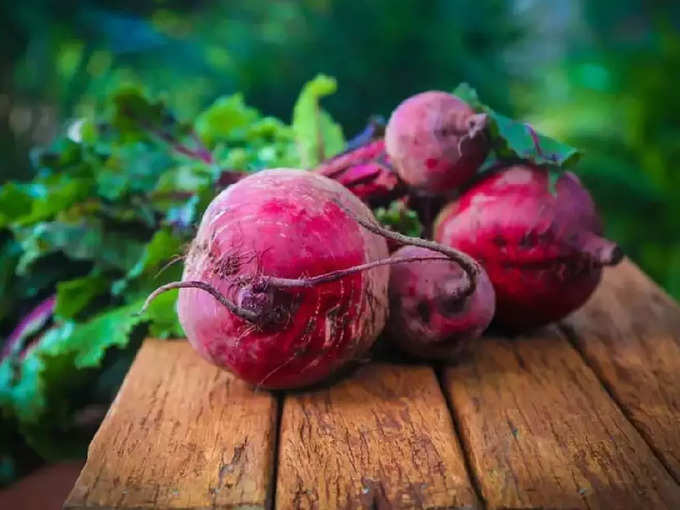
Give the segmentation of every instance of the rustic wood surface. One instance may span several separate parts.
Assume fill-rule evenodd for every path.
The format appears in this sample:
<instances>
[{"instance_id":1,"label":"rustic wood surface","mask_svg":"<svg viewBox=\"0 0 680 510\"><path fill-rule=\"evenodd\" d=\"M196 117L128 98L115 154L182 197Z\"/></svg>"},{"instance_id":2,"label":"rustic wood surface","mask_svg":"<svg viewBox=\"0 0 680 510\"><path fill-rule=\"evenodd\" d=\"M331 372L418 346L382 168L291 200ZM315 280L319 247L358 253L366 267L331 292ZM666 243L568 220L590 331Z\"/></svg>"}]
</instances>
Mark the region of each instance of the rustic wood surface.
<instances>
[{"instance_id":1,"label":"rustic wood surface","mask_svg":"<svg viewBox=\"0 0 680 510\"><path fill-rule=\"evenodd\" d=\"M588 303L564 322L571 338L608 390L678 482L680 482L680 307L631 262L625 261L615 270L606 272L604 280Z\"/></svg>"},{"instance_id":2,"label":"rustic wood surface","mask_svg":"<svg viewBox=\"0 0 680 510\"><path fill-rule=\"evenodd\" d=\"M554 327L529 336L512 339L484 338L468 360L445 370L445 383L460 430L462 442L488 509L562 508L647 509L680 509L680 489L638 433L611 399L577 352Z\"/></svg>"},{"instance_id":3,"label":"rustic wood surface","mask_svg":"<svg viewBox=\"0 0 680 510\"><path fill-rule=\"evenodd\" d=\"M282 416L279 450L276 507L280 509L409 508L477 508L477 499L468 476L445 399L432 369L424 366L401 366L385 364L374 364L362 367L352 378L323 390L289 395L285 399Z\"/></svg>"},{"instance_id":4,"label":"rustic wood surface","mask_svg":"<svg viewBox=\"0 0 680 510\"><path fill-rule=\"evenodd\" d=\"M483 338L461 362L441 370L441 383L429 366L372 363L333 384L280 397L253 389L199 358L186 342L146 340L111 409L90 446L88 460L64 507L71 509L318 509L587 509L680 509L680 308L628 260L619 266L606 271L602 285L583 308L558 325L516 338Z\"/></svg>"},{"instance_id":5,"label":"rustic wood surface","mask_svg":"<svg viewBox=\"0 0 680 510\"><path fill-rule=\"evenodd\" d=\"M134 508L187 509L268 508L273 484L273 465L276 430L277 403L274 397L265 392L256 393L243 383L199 358L187 342L146 340L105 420L90 446L87 463L65 505L67 509Z\"/></svg>"}]
</instances>

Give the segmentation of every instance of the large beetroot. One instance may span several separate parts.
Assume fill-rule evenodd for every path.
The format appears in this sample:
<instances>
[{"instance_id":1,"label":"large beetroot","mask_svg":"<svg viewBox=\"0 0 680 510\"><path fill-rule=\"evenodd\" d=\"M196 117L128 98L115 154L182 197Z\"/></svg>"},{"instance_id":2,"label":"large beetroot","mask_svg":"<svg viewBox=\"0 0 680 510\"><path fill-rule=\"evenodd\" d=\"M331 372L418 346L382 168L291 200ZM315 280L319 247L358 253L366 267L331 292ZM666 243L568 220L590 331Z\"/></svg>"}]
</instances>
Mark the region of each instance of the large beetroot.
<instances>
[{"instance_id":1,"label":"large beetroot","mask_svg":"<svg viewBox=\"0 0 680 510\"><path fill-rule=\"evenodd\" d=\"M489 150L489 143L484 130L487 120L486 114L476 114L470 106L454 95L439 91L429 91L412 96L401 103L393 112L386 127L385 138L386 151L400 178L410 186L434 194L444 194L462 185L472 177L484 160Z\"/></svg>"},{"instance_id":2,"label":"large beetroot","mask_svg":"<svg viewBox=\"0 0 680 510\"><path fill-rule=\"evenodd\" d=\"M149 299L168 289L179 288L178 315L189 341L204 358L235 373L248 382L268 388L288 388L308 385L322 380L349 362L364 355L383 328L387 314L388 265L400 262L389 257L384 236L402 238L397 234L391 234L377 225L370 211L359 199L338 183L310 172L286 169L258 172L232 185L215 198L206 211L186 259L183 280L160 287ZM468 288L472 288L477 270L472 260L441 246L439 251L454 259L460 259L470 277ZM416 239L415 243L435 244Z\"/></svg>"},{"instance_id":3,"label":"large beetroot","mask_svg":"<svg viewBox=\"0 0 680 510\"><path fill-rule=\"evenodd\" d=\"M486 270L495 288L497 300L496 315L498 321L517 329L541 325L561 318L584 303L596 287L600 279L602 266L618 263L622 255L617 245L601 237L602 228L593 201L576 176L568 172L560 176L551 193L548 172L538 167L518 164L493 173L476 183L457 200L442 211L435 224L435 239L443 244L460 249L477 259Z\"/></svg>"},{"instance_id":4,"label":"large beetroot","mask_svg":"<svg viewBox=\"0 0 680 510\"><path fill-rule=\"evenodd\" d=\"M211 295L196 288L181 288L178 303L178 315L188 339L203 357L234 372L251 383L273 388L302 386L321 380L350 360L360 357L369 349L385 323L388 270L386 266L348 275L339 280L301 288L272 285L267 276L295 279L301 276L312 276L348 268L388 256L385 240L363 229L335 200L357 216L369 219L373 216L366 206L336 182L297 170L272 170L258 173L233 185L219 195L207 209L186 260L183 280L208 282L224 296L229 296L241 311L229 311Z\"/></svg>"}]
</instances>

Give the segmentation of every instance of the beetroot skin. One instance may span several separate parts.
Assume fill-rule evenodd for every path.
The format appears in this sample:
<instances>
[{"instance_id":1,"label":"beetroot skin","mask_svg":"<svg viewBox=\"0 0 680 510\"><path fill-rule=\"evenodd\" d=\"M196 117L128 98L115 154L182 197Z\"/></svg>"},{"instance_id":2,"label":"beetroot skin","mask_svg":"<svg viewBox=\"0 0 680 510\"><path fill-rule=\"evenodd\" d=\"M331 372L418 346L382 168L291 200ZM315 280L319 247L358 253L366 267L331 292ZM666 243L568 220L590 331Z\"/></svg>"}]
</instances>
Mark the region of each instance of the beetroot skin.
<instances>
[{"instance_id":1,"label":"beetroot skin","mask_svg":"<svg viewBox=\"0 0 680 510\"><path fill-rule=\"evenodd\" d=\"M602 266L617 263L623 255L617 245L601 237L602 228L591 197L574 174L568 172L561 175L556 183L553 195L550 190L547 170L519 163L493 173L476 183L442 211L435 222L434 238L443 244L462 250L478 260L486 270L496 292L496 316L498 321L514 329L529 328L560 319L583 304L595 289L601 277Z\"/></svg>"},{"instance_id":2,"label":"beetroot skin","mask_svg":"<svg viewBox=\"0 0 680 510\"><path fill-rule=\"evenodd\" d=\"M190 342L205 359L230 370L250 383L269 388L289 388L309 385L322 380L349 362L364 355L383 328L387 314L388 266L382 266L309 287L289 287L273 284L270 276L293 280L328 273L384 258L388 255L385 239L360 227L355 218L374 222L372 213L361 201L338 183L310 172L277 168L256 173L231 186L215 198L205 213L186 260L183 281L207 282L238 307L239 313L234 313L212 295L199 288L180 288L178 304L179 319Z\"/></svg>"},{"instance_id":3,"label":"beetroot skin","mask_svg":"<svg viewBox=\"0 0 680 510\"><path fill-rule=\"evenodd\" d=\"M365 202L372 203L385 200L400 193L399 178L393 170L386 153L384 139L378 139L322 162L314 171L339 182L351 191Z\"/></svg>"},{"instance_id":4,"label":"beetroot skin","mask_svg":"<svg viewBox=\"0 0 680 510\"><path fill-rule=\"evenodd\" d=\"M412 264L402 264L391 266L389 287L390 319L388 325L391 340L407 353L420 358L450 360L454 358L473 340L482 334L493 318L495 306L494 288L483 270L479 272L474 293L467 295L461 293L467 275L457 263L449 261L428 261ZM408 257L436 255L436 253L422 247L406 246L396 251L392 257Z\"/></svg>"},{"instance_id":5,"label":"beetroot skin","mask_svg":"<svg viewBox=\"0 0 680 510\"><path fill-rule=\"evenodd\" d=\"M464 101L453 95L438 91L431 91L418 94L403 101L393 112L386 127L385 138L386 149L392 163L401 179L412 187L434 194L444 194L459 187L471 178L483 162L489 150L489 143L484 131L486 124L486 114L476 114Z\"/></svg>"}]
</instances>

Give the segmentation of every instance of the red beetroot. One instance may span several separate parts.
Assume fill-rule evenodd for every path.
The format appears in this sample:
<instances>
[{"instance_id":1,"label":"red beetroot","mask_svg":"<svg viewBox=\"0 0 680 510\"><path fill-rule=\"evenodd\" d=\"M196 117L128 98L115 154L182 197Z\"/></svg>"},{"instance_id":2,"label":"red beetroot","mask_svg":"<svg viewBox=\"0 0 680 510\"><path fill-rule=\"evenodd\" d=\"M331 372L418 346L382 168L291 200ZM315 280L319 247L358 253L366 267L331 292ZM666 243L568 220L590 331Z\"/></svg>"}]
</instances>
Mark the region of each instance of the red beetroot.
<instances>
[{"instance_id":1,"label":"red beetroot","mask_svg":"<svg viewBox=\"0 0 680 510\"><path fill-rule=\"evenodd\" d=\"M500 322L515 329L532 327L560 319L583 304L595 289L600 279L602 266L617 263L623 255L617 245L601 237L602 228L591 197L574 174L566 172L556 182L554 195L550 190L547 171L535 166L517 164L491 174L475 184L441 212L435 223L435 239L444 244L464 251L479 261L486 270L496 292L496 316Z\"/></svg>"},{"instance_id":2,"label":"red beetroot","mask_svg":"<svg viewBox=\"0 0 680 510\"><path fill-rule=\"evenodd\" d=\"M377 203L397 194L395 192L399 185L399 180L397 176L389 166L383 163L375 161L353 166L336 179L361 199L367 203Z\"/></svg>"},{"instance_id":3,"label":"red beetroot","mask_svg":"<svg viewBox=\"0 0 680 510\"><path fill-rule=\"evenodd\" d=\"M386 153L383 139L377 139L346 152L321 163L314 171L332 179L337 180L365 202L374 202L397 194L400 183L398 177L392 168Z\"/></svg>"},{"instance_id":4,"label":"red beetroot","mask_svg":"<svg viewBox=\"0 0 680 510\"><path fill-rule=\"evenodd\" d=\"M438 91L431 91L415 95L402 102L393 112L386 127L385 140L387 153L398 174L404 182L413 187L435 194L443 194L459 187L471 178L483 162L489 150L489 144L484 131L487 119L485 114L476 114L464 101L453 95Z\"/></svg>"},{"instance_id":5,"label":"red beetroot","mask_svg":"<svg viewBox=\"0 0 680 510\"><path fill-rule=\"evenodd\" d=\"M388 256L385 240L367 231L333 201L338 201L356 216L371 219L372 215L368 208L336 182L306 172L293 170L271 170L257 173L229 187L212 202L205 214L186 261L183 280L208 282L242 308L255 314L251 319L238 316L226 309L209 294L193 288L180 289L177 312L188 339L202 356L220 366L227 367L248 382L272 388L304 386L321 380L351 360L361 357L371 346L386 322L387 266L348 275L341 279L307 288L278 288L269 284L263 275L294 279L344 269Z\"/></svg>"},{"instance_id":6,"label":"red beetroot","mask_svg":"<svg viewBox=\"0 0 680 510\"><path fill-rule=\"evenodd\" d=\"M178 314L188 339L204 358L235 373L248 382L270 388L291 388L312 384L325 378L352 360L363 356L384 326L387 314L388 264L407 262L388 258L385 237L427 246L459 262L470 276L469 287L474 286L478 265L469 257L429 241L406 238L379 227L368 207L339 183L309 172L287 169L260 171L232 185L215 198L206 211L187 257L182 281L163 285L148 297L146 306L159 293L179 287Z\"/></svg>"},{"instance_id":7,"label":"red beetroot","mask_svg":"<svg viewBox=\"0 0 680 510\"><path fill-rule=\"evenodd\" d=\"M485 272L478 273L476 288L472 294L466 295L462 291L467 280L465 272L457 263L445 260L395 265L391 267L389 287L390 318L388 325L391 340L407 353L420 358L452 360L473 340L482 334L493 318L495 306L494 290ZM421 247L405 246L394 252L393 257L411 257L433 255L437 253Z\"/></svg>"}]
</instances>

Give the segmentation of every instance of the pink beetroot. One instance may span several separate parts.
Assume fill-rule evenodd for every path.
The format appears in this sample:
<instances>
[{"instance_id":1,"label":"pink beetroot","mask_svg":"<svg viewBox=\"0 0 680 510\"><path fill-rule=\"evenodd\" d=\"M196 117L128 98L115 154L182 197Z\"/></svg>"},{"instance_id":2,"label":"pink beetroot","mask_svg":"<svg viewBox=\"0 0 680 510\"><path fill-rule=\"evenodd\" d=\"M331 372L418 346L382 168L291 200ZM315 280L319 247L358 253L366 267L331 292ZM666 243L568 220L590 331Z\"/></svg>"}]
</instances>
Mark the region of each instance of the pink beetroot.
<instances>
[{"instance_id":1,"label":"pink beetroot","mask_svg":"<svg viewBox=\"0 0 680 510\"><path fill-rule=\"evenodd\" d=\"M435 239L444 244L464 251L479 261L486 270L496 292L496 316L499 321L515 329L536 326L560 319L584 303L596 287L600 279L602 266L617 263L623 255L617 245L601 237L602 228L591 197L574 174L568 172L560 175L553 194L550 189L548 172L544 169L526 164L517 164L492 173L475 184L441 212L435 223Z\"/></svg>"},{"instance_id":2,"label":"pink beetroot","mask_svg":"<svg viewBox=\"0 0 680 510\"><path fill-rule=\"evenodd\" d=\"M393 112L386 127L385 140L387 153L400 178L410 186L435 194L442 194L458 188L472 177L483 162L489 150L489 144L484 131L487 119L485 114L477 114L464 101L453 95L438 91L431 91L415 95L402 102Z\"/></svg>"},{"instance_id":3,"label":"pink beetroot","mask_svg":"<svg viewBox=\"0 0 680 510\"><path fill-rule=\"evenodd\" d=\"M249 313L242 316L229 312L209 294L193 288L180 289L177 312L188 339L203 357L234 372L248 382L272 388L304 386L321 380L351 360L361 357L371 346L385 323L388 268L384 266L309 288L287 288L270 285L265 276L294 279L348 268L388 256L385 240L367 231L333 201L338 201L355 215L371 219L371 211L339 184L304 171L270 170L252 175L225 190L209 205L187 258L182 280L207 282Z\"/></svg>"},{"instance_id":4,"label":"pink beetroot","mask_svg":"<svg viewBox=\"0 0 680 510\"><path fill-rule=\"evenodd\" d=\"M480 270L474 292L470 295L463 293L467 275L457 263L447 260L414 263L391 266L389 289L390 317L388 325L391 340L406 352L419 358L451 360L473 340L481 335L493 318L495 305L494 290L485 272ZM437 253L421 247L405 246L394 252L393 257L411 257L433 255Z\"/></svg>"}]
</instances>

